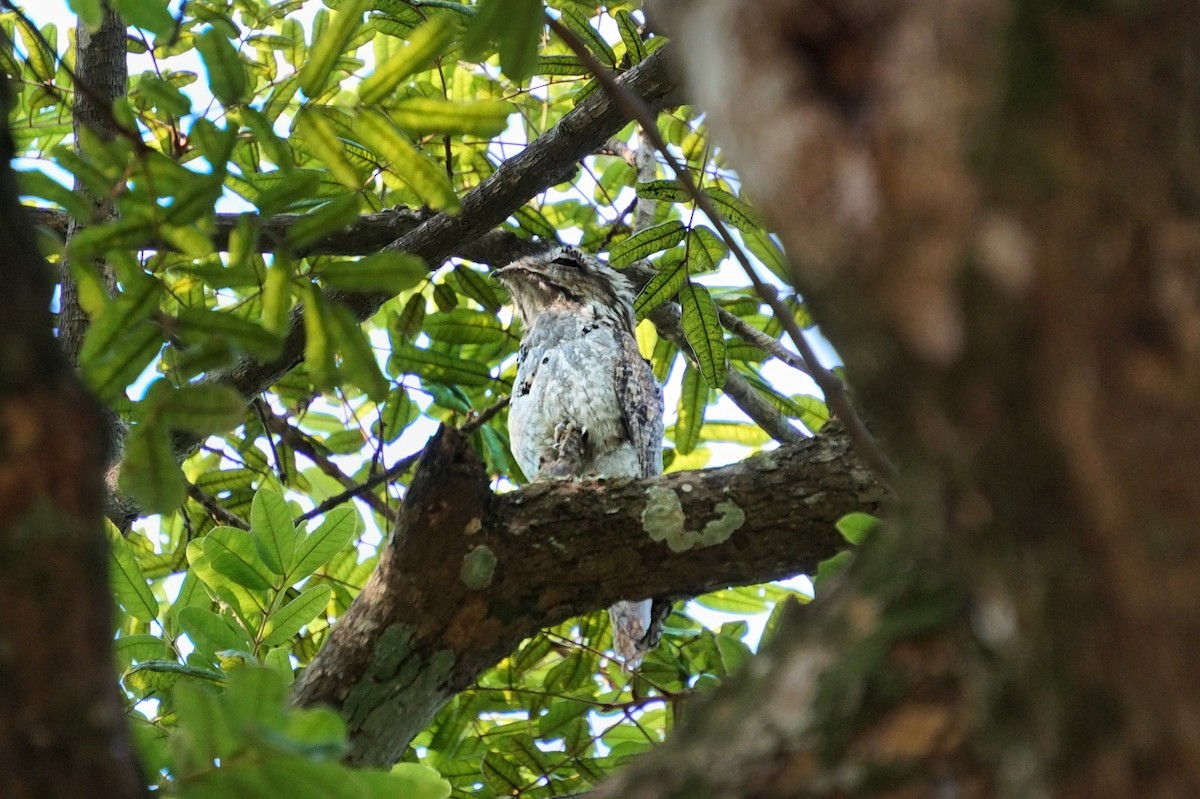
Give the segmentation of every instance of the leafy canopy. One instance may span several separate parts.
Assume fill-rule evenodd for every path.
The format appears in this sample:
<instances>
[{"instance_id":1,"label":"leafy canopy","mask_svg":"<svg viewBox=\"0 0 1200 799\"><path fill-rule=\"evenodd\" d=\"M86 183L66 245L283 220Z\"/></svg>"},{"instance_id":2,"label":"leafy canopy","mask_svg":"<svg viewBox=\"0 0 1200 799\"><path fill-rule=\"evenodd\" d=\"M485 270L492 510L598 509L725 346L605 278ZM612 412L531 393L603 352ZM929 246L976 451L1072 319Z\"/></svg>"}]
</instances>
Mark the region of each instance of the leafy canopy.
<instances>
[{"instance_id":1,"label":"leafy canopy","mask_svg":"<svg viewBox=\"0 0 1200 799\"><path fill-rule=\"evenodd\" d=\"M508 396L520 334L486 265L460 258L434 265L400 252L366 252L349 231L363 215L397 209L459 212L464 196L598 88L583 60L544 27L549 11L607 68L628 71L664 43L643 31L636 2L594 4L564 0L326 0L193 0L178 17L162 0L113 0L129 28L130 91L112 110L125 133L111 138L71 131L75 29L33 2L22 13L0 12L0 65L14 85L13 121L27 202L68 213L83 225L66 243L44 230L48 258L67 265L88 324L78 363L87 384L130 424L119 485L147 514L126 537L112 530L112 578L120 613L115 647L150 780L189 796L267 795L287 789L292 796L548 796L583 790L616 765L664 738L686 698L735 669L749 654L747 621L697 621L697 607L743 616L766 615L790 590L779 586L733 589L704 597L669 617L664 644L632 676L604 654L611 643L606 613L595 613L539 634L448 704L394 773L347 772L336 763L345 743L340 720L323 711L283 710L293 670L308 663L369 575L410 473L365 489L363 483L420 446L436 422L459 423ZM636 302L639 320L670 299L680 303L690 360L644 320L638 342L669 390L668 469L693 468L763 446L770 438L718 398L730 371L745 377L780 412L815 431L829 417L823 403L767 363L767 353L724 331L717 314L726 312L778 339L781 327L730 266L726 244L670 174L635 169L636 130L631 124L611 144L510 215L501 232L519 240L572 241L622 267L647 260L655 272ZM660 115L660 132L758 262L784 280L784 258L690 107ZM299 304L305 336L301 365L260 387L250 407L222 373L279 358ZM520 485L502 411L472 434L491 474ZM335 298L365 293L388 298L364 320ZM70 8L90 27L101 23L101 0L70 0ZM350 490L356 496L315 514L313 507ZM180 464L176 449L183 440L203 442ZM789 298L798 320L809 325L801 304ZM648 219L635 230L634 202Z\"/></svg>"}]
</instances>

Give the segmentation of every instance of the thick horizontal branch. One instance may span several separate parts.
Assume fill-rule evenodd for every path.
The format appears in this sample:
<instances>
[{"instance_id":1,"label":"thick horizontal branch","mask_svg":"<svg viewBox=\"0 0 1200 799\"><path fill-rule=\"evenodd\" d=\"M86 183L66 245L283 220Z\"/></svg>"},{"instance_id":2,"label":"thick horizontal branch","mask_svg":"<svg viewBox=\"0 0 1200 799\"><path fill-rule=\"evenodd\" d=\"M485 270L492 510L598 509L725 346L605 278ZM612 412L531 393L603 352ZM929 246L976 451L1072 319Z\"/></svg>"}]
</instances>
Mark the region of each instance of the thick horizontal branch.
<instances>
[{"instance_id":1,"label":"thick horizontal branch","mask_svg":"<svg viewBox=\"0 0 1200 799\"><path fill-rule=\"evenodd\" d=\"M293 701L301 705L326 704L337 708L347 720L352 740L351 760L361 764L390 765L449 698L475 682L478 675L539 629L626 598L692 595L732 585L759 583L810 571L844 545L833 524L848 511L878 509L886 493L851 451L848 440L840 433L822 436L727 467L655 477L646 481L542 482L513 493L493 495L482 466L460 432L444 429L428 444L401 511L400 521L370 580L294 688Z\"/></svg>"}]
</instances>

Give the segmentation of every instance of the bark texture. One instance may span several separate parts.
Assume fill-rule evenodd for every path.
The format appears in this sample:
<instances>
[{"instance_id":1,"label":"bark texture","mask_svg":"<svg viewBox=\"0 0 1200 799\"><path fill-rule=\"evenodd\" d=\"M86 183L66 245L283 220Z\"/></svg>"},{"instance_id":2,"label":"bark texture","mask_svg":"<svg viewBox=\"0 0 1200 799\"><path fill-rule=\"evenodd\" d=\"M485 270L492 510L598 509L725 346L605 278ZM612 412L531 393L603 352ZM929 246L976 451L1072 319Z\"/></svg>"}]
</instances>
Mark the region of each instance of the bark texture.
<instances>
[{"instance_id":1,"label":"bark texture","mask_svg":"<svg viewBox=\"0 0 1200 799\"><path fill-rule=\"evenodd\" d=\"M0 768L0 795L11 797L141 796L146 793L128 735L111 652L112 602L107 583L108 560L101 515L106 436L101 413L75 377L52 332L50 267L40 256L16 200L16 185L8 163L13 153L7 126L5 84L0 80L0 241L5 242L6 317L0 328L0 603L6 611L0 618Z\"/></svg>"},{"instance_id":2,"label":"bark texture","mask_svg":"<svg viewBox=\"0 0 1200 799\"><path fill-rule=\"evenodd\" d=\"M398 524L371 579L293 688L292 701L303 706L322 703L336 707L349 722L352 762L389 766L448 699L473 683L478 675L539 629L624 598L693 595L732 585L753 584L812 570L844 545L833 524L848 511L879 508L885 492L851 453L846 437L836 433L755 457L735 466L638 480L539 483L510 494L492 495L484 469L463 435L444 429L430 442L410 486Z\"/></svg>"},{"instance_id":3,"label":"bark texture","mask_svg":"<svg viewBox=\"0 0 1200 799\"><path fill-rule=\"evenodd\" d=\"M1137 5L921 0L887 4L824 0L698 0L653 8L676 42L688 85L751 193L776 225L794 262L796 285L837 348L869 416L877 423L901 470L903 500L889 532L866 546L843 588L818 601L788 643L752 667L670 743L601 789L600 796L935 796L1192 797L1200 793L1200 486L1200 185L1200 6L1182 0ZM728 760L738 781L712 764Z\"/></svg>"}]
</instances>

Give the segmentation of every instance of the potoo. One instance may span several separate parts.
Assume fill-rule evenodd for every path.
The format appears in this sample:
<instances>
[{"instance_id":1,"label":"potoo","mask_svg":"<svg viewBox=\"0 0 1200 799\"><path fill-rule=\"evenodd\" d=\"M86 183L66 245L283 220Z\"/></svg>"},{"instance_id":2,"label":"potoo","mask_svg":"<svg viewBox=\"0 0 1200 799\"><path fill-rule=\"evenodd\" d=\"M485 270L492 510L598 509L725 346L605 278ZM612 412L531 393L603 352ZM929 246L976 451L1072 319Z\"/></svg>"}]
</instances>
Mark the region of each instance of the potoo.
<instances>
[{"instance_id":1,"label":"potoo","mask_svg":"<svg viewBox=\"0 0 1200 799\"><path fill-rule=\"evenodd\" d=\"M540 255L523 258L494 273L507 285L524 328L509 414L509 428L514 457L530 480L608 476L648 477L662 472L663 399L648 362L642 358L635 341L632 286L622 274L575 248L560 247ZM656 645L661 632L661 618L652 619L652 601L621 601L610 608L615 650L629 663L635 663Z\"/></svg>"}]
</instances>

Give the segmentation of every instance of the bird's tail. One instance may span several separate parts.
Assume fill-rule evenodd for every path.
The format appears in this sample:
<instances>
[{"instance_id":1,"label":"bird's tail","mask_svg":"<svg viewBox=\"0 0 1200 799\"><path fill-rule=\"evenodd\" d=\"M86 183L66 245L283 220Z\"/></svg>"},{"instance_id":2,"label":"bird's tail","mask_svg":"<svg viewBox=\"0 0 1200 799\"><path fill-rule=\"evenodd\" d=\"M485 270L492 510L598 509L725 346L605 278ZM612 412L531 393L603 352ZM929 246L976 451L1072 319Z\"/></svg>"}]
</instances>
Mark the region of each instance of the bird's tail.
<instances>
[{"instance_id":1,"label":"bird's tail","mask_svg":"<svg viewBox=\"0 0 1200 799\"><path fill-rule=\"evenodd\" d=\"M610 607L609 612L613 628L614 648L629 668L634 668L640 662L641 658L656 646L661 633L661 625L652 624L652 599L637 601L621 601Z\"/></svg>"}]
</instances>

